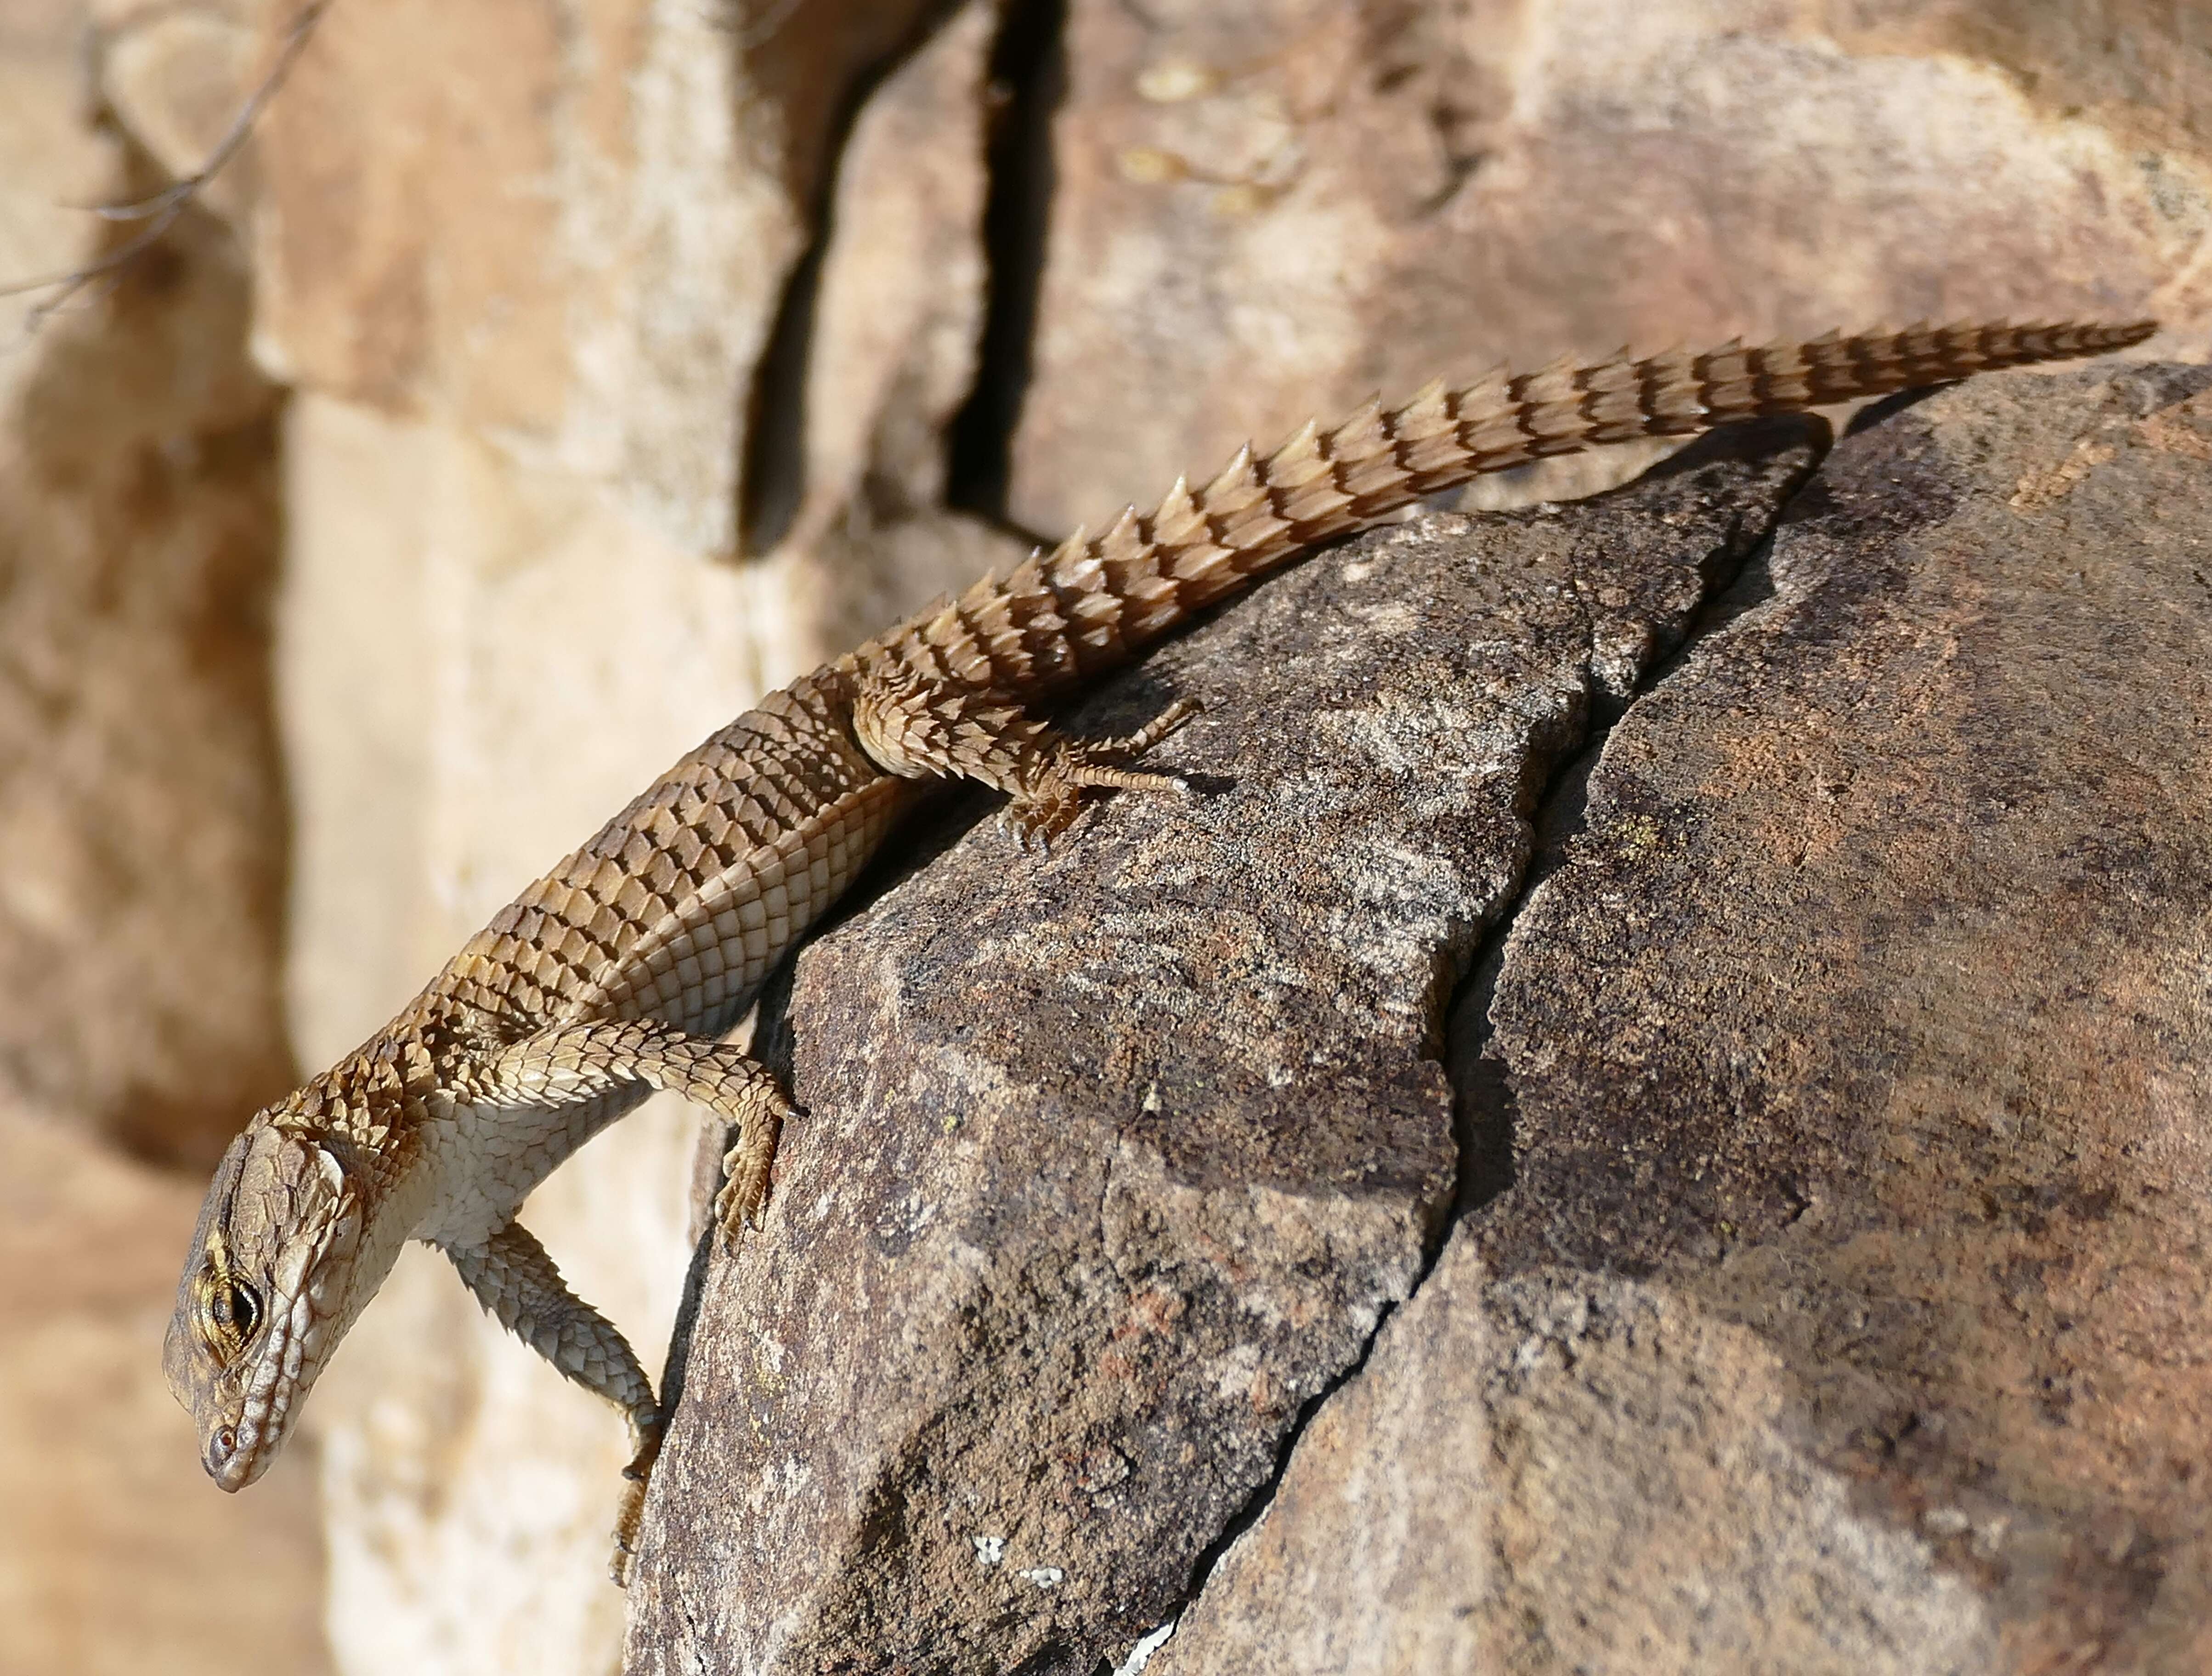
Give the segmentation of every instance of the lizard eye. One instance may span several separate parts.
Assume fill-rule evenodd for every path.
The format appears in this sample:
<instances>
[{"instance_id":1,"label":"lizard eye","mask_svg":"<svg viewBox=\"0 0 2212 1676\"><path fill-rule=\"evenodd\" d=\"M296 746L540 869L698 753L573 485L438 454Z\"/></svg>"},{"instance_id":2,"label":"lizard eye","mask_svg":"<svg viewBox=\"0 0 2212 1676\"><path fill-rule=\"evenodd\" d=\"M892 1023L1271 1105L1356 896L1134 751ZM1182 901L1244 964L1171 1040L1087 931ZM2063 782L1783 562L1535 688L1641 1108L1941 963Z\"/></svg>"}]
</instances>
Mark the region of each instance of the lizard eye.
<instances>
[{"instance_id":1,"label":"lizard eye","mask_svg":"<svg viewBox=\"0 0 2212 1676\"><path fill-rule=\"evenodd\" d=\"M241 1345L252 1339L260 1319L261 1302L255 1290L245 1283L234 1281L226 1285L217 1285L209 1301L208 1312L210 1321L223 1336Z\"/></svg>"}]
</instances>

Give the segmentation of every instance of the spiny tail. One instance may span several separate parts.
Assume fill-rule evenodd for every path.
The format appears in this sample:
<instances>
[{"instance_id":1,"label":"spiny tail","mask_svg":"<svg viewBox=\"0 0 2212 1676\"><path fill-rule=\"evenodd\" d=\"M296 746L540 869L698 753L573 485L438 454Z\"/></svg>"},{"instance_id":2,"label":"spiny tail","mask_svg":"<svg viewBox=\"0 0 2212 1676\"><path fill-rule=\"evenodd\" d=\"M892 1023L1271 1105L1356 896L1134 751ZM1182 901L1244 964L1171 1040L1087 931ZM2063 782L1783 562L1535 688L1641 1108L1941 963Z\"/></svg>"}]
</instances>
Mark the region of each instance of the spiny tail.
<instances>
[{"instance_id":1,"label":"spiny tail","mask_svg":"<svg viewBox=\"0 0 2212 1676\"><path fill-rule=\"evenodd\" d=\"M1149 516L1131 508L1097 536L1080 531L1048 555L1035 555L1004 580L986 577L956 602L922 614L857 654L863 663L889 658L915 671L1035 699L1118 665L1189 617L1316 543L1375 522L1423 497L1537 458L1643 437L1691 434L1741 419L1781 414L1960 379L1976 372L2102 353L2142 342L2157 329L2148 320L2122 325L1962 325L1745 349L1735 343L1697 356L1681 352L1510 376L1502 370L1459 391L1435 382L1402 406L1385 410L1374 400L1328 432L1310 424L1265 458L1245 448L1202 489L1180 481Z\"/></svg>"}]
</instances>

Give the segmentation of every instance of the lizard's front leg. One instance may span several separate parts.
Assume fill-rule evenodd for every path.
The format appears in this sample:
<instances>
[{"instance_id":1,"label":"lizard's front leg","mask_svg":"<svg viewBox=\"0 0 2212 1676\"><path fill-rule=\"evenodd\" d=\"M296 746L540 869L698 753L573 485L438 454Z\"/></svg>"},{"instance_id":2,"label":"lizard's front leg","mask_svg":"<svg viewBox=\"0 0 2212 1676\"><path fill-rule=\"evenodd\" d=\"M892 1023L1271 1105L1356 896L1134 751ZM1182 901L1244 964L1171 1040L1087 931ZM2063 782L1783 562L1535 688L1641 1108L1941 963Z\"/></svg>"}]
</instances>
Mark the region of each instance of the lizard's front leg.
<instances>
[{"instance_id":1,"label":"lizard's front leg","mask_svg":"<svg viewBox=\"0 0 2212 1676\"><path fill-rule=\"evenodd\" d=\"M611 1574L617 1585L626 1587L648 1478L660 1448L665 1422L650 1382L635 1353L617 1328L570 1290L540 1242L518 1223L509 1222L477 1246L443 1246L462 1278L489 1313L567 1377L605 1399L622 1411L629 1430L633 1454L617 1522Z\"/></svg>"},{"instance_id":2,"label":"lizard's front leg","mask_svg":"<svg viewBox=\"0 0 2212 1676\"><path fill-rule=\"evenodd\" d=\"M614 1020L553 1026L509 1048L493 1061L486 1078L485 1098L519 1103L567 1103L618 1084L636 1082L681 1095L735 1127L738 1139L724 1155L724 1184L714 1204L718 1227L731 1245L755 1221L767 1193L769 1168L782 1121L793 1113L771 1073L733 1046L686 1034L652 1020Z\"/></svg>"},{"instance_id":3,"label":"lizard's front leg","mask_svg":"<svg viewBox=\"0 0 2212 1676\"><path fill-rule=\"evenodd\" d=\"M790 1108L769 1073L733 1047L690 1035L651 1020L589 1022L554 1027L506 1048L470 1081L467 1097L514 1108L565 1107L630 1082L678 1092L737 1127L738 1141L725 1155L726 1181L715 1205L724 1238L732 1243L763 1203L778 1128ZM570 1291L540 1243L517 1223L509 1222L478 1246L444 1246L467 1285L496 1319L568 1377L620 1407L629 1428L633 1452L617 1521L611 1576L626 1588L647 1485L660 1448L664 1421L650 1382L629 1345L612 1324Z\"/></svg>"}]
</instances>

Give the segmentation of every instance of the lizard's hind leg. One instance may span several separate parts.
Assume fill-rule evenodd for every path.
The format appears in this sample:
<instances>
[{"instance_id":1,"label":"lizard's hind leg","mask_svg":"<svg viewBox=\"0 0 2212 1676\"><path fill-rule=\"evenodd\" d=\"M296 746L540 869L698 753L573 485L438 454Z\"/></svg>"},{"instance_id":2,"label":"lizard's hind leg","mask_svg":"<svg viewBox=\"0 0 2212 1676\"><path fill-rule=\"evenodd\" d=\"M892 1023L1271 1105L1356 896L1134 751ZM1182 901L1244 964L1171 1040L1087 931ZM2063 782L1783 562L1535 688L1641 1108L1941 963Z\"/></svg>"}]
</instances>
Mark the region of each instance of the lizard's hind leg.
<instances>
[{"instance_id":1,"label":"lizard's hind leg","mask_svg":"<svg viewBox=\"0 0 2212 1676\"><path fill-rule=\"evenodd\" d=\"M868 756L886 771L908 778L941 777L975 780L1007 792L1011 800L1000 818L1025 847L1046 847L1079 816L1085 789L1095 787L1188 794L1188 784L1180 775L1132 770L1116 760L1140 756L1197 711L1194 702L1178 699L1146 726L1126 736L1087 740L1062 733L997 694L901 673L872 673L862 679L854 705L854 733Z\"/></svg>"}]
</instances>

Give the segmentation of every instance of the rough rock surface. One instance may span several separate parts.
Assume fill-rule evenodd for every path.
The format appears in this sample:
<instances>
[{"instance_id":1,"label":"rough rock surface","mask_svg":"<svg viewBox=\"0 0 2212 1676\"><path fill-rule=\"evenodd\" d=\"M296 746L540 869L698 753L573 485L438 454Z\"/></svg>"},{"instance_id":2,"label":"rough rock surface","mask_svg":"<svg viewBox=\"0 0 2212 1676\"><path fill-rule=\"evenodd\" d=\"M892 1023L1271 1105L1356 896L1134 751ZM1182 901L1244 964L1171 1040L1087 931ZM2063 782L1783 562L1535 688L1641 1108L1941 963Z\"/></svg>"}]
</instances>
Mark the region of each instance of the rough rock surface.
<instances>
[{"instance_id":1,"label":"rough rock surface","mask_svg":"<svg viewBox=\"0 0 2212 1676\"><path fill-rule=\"evenodd\" d=\"M1452 1059L1478 1167L1449 1249L1354 1380L1318 1410L1262 1519L1230 1549L1147 1668L1156 1676L1246 1669L1262 1647L1294 1668L1352 1670L2197 1671L2206 1664L2212 1549L2202 1481L2211 1422L2207 1011L2201 979L2212 915L2204 829L2212 603L2204 579L2212 472L2212 374L2157 367L1972 384L1894 414L1839 446L1708 634L1612 730L1583 790L1568 783L1544 878L1455 1019Z\"/></svg>"},{"instance_id":2,"label":"rough rock surface","mask_svg":"<svg viewBox=\"0 0 2212 1676\"><path fill-rule=\"evenodd\" d=\"M1714 573L1733 569L1816 457L1819 422L1793 422L1705 444L1633 489L1574 507L1480 520L1448 517L1375 533L1280 580L1146 665L1081 713L1085 730L1117 731L1173 690L1208 706L1161 756L1201 777L1194 802L1117 800L1051 859L1026 861L995 823L975 828L799 958L785 1018L805 1120L790 1126L765 1236L708 1271L639 1560L627 1662L633 1670L1088 1669L1127 1650L1172 1606L1200 1556L1269 1473L1301 1407L1357 1358L1383 1308L1406 1296L1455 1193L1449 1100L1437 1050L1453 975L1517 885L1534 791L1582 734L1595 694L1621 694L1684 626Z\"/></svg>"},{"instance_id":3,"label":"rough rock surface","mask_svg":"<svg viewBox=\"0 0 2212 1676\"><path fill-rule=\"evenodd\" d=\"M1775 547L1771 598L1713 639L1613 735L1589 788L1588 830L1516 926L1492 1012L1498 1091L1475 1121L1510 1124L1513 1184L1472 1225L1498 1274L1632 1273L1706 1316L1755 1332L1794 1382L1790 1428L1861 1505L1926 1539L1939 1569L1973 1582L2008 1667L2201 1668L2212 1648L2212 1535L2203 1480L2212 1413L2206 1260L2212 1024L2201 979L2212 922L2205 831L2212 640L2212 424L2202 371L2151 369L1969 385L1898 415L1840 448Z\"/></svg>"},{"instance_id":4,"label":"rough rock surface","mask_svg":"<svg viewBox=\"0 0 2212 1676\"><path fill-rule=\"evenodd\" d=\"M1409 1305L1386 1326L1366 1366L1314 1417L1261 1521L1232 1547L1145 1668L1153 1676L1247 1671L1264 1650L1279 1668L1359 1676L1432 1676L1483 1670L1917 1672L1986 1668L1994 1644L1969 1583L1936 1570L1921 1538L1854 1508L1849 1485L1807 1459L1789 1424L1791 1388L1777 1357L1753 1333L1704 1317L1660 1291L1612 1275L1495 1282L1469 1230L1461 1230Z\"/></svg>"}]
</instances>

